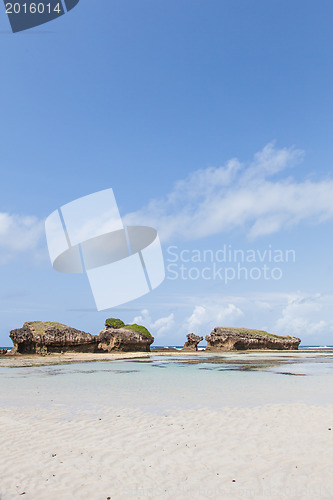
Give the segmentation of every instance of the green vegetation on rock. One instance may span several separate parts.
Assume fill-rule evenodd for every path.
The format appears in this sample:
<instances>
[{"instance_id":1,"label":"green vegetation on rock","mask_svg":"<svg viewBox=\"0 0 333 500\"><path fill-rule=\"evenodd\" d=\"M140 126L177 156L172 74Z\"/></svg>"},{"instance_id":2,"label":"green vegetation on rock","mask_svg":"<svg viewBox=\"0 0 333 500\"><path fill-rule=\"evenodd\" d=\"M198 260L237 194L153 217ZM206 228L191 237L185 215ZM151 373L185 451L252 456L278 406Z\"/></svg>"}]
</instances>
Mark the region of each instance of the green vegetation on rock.
<instances>
[{"instance_id":1,"label":"green vegetation on rock","mask_svg":"<svg viewBox=\"0 0 333 500\"><path fill-rule=\"evenodd\" d=\"M147 328L141 325L133 324L135 325L125 325L125 324L121 319L115 318L109 318L105 320L105 325L106 327L110 326L112 328L128 328L129 330L133 330L134 332L141 333L147 337L150 338L152 337L151 333L147 330Z\"/></svg>"},{"instance_id":2,"label":"green vegetation on rock","mask_svg":"<svg viewBox=\"0 0 333 500\"><path fill-rule=\"evenodd\" d=\"M148 330L143 326L135 324L131 324L133 325L125 325L125 328L128 328L132 330L142 334L149 338L153 337L152 336Z\"/></svg>"},{"instance_id":3,"label":"green vegetation on rock","mask_svg":"<svg viewBox=\"0 0 333 500\"><path fill-rule=\"evenodd\" d=\"M30 323L33 328L36 332L41 334L41 333L45 332L45 330L49 328L61 330L66 326L62 324L57 322L44 321L46 322L38 321L34 321Z\"/></svg>"},{"instance_id":4,"label":"green vegetation on rock","mask_svg":"<svg viewBox=\"0 0 333 500\"><path fill-rule=\"evenodd\" d=\"M220 330L223 330L246 335L261 335L279 339L290 339L293 337L289 336L284 336L276 335L269 333L265 331L259 330L242 328L230 327L219 327Z\"/></svg>"},{"instance_id":5,"label":"green vegetation on rock","mask_svg":"<svg viewBox=\"0 0 333 500\"><path fill-rule=\"evenodd\" d=\"M107 320L106 318L105 325L107 327L120 328L125 326L124 322L122 320L115 318L108 318Z\"/></svg>"},{"instance_id":6,"label":"green vegetation on rock","mask_svg":"<svg viewBox=\"0 0 333 500\"><path fill-rule=\"evenodd\" d=\"M115 318L107 318L105 322L105 326L107 327L120 328L127 328L144 335L149 338L153 337L152 336L148 330L148 329L141 325L136 324L128 325L130 324L125 325L125 324L122 320Z\"/></svg>"}]
</instances>

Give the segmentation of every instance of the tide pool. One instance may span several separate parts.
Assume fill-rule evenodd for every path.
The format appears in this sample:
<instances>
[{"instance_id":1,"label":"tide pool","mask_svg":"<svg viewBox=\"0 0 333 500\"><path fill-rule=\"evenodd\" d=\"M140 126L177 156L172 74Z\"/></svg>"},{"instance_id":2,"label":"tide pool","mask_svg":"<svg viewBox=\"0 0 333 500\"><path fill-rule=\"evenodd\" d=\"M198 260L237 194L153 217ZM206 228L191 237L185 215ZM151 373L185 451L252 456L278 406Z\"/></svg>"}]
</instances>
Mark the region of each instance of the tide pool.
<instances>
[{"instance_id":1,"label":"tide pool","mask_svg":"<svg viewBox=\"0 0 333 500\"><path fill-rule=\"evenodd\" d=\"M251 407L265 404L298 403L325 405L333 403L333 355L325 353L236 353L219 355L187 356L157 356L153 355L148 358L114 361L103 361L32 367L8 368L0 368L0 406L21 408L38 407L45 409L63 408L64 415L68 417L77 411L95 412L104 409L129 408L158 413L179 409L238 407Z\"/></svg>"}]
</instances>

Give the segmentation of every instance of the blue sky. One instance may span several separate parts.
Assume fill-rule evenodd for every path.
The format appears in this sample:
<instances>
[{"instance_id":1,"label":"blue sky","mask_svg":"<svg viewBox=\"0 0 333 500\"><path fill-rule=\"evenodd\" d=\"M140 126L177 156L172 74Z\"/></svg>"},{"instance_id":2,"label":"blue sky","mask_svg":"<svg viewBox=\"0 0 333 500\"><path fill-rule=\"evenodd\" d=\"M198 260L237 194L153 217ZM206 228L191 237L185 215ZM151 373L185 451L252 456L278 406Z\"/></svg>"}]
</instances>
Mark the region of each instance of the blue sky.
<instances>
[{"instance_id":1,"label":"blue sky","mask_svg":"<svg viewBox=\"0 0 333 500\"><path fill-rule=\"evenodd\" d=\"M333 344L332 229L333 210L332 181L333 142L332 137L333 40L332 23L333 9L332 2L288 1L137 1L81 0L77 7L64 16L41 27L12 35L2 4L0 12L1 88L0 277L0 345L8 345L8 331L30 320L55 320L97 334L108 315L141 322L150 328L158 344L182 344L188 332L207 335L214 326L223 325L263 328L278 334L300 335L304 344ZM168 279L152 293L116 309L97 313L86 276L57 274L49 263L42 221L56 208L77 198L112 186L123 218L158 228L167 264L169 245L188 250L221 249L224 245L243 250L294 249L296 262L280 264L282 279L235 279L226 284L218 279Z\"/></svg>"}]
</instances>

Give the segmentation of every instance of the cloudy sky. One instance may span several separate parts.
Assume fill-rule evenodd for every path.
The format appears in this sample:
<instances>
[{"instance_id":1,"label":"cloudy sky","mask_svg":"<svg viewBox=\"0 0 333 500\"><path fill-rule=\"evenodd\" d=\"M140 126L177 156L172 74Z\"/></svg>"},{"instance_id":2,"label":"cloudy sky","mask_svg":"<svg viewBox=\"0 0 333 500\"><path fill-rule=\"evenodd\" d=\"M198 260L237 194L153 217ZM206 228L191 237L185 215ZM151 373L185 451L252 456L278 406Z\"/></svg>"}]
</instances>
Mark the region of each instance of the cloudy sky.
<instances>
[{"instance_id":1,"label":"cloudy sky","mask_svg":"<svg viewBox=\"0 0 333 500\"><path fill-rule=\"evenodd\" d=\"M332 108L333 104L332 32L333 5L326 0L317 4L305 1L237 0L188 1L124 0L92 2L82 0L70 13L42 27L13 35L2 5L0 12L1 73L0 151L0 345L7 346L9 331L31 320L57 321L97 334L108 316L146 325L155 337L155 345L181 345L189 331L205 336L216 326L246 326L301 337L304 345L333 345L333 288L332 284L333 174ZM111 310L97 312L86 276L56 273L49 262L43 222L51 212L74 199L111 187L125 223L150 225L158 229L164 253L166 279L157 289L145 296Z\"/></svg>"}]
</instances>

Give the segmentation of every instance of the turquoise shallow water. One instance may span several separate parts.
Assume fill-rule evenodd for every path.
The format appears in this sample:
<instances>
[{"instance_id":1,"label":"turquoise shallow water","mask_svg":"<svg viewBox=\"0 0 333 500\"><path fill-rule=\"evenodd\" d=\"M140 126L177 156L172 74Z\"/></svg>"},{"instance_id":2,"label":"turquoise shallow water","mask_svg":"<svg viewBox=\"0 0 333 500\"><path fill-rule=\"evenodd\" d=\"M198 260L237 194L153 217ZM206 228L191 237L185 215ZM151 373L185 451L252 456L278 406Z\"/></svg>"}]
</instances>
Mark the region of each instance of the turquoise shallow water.
<instances>
[{"instance_id":1,"label":"turquoise shallow water","mask_svg":"<svg viewBox=\"0 0 333 500\"><path fill-rule=\"evenodd\" d=\"M221 356L154 356L133 360L80 363L38 367L0 368L0 407L38 407L46 409L61 409L69 415L78 411L94 412L103 409L135 408L145 411L160 413L181 408L200 408L205 407L216 408L283 403L301 403L327 405L333 403L333 355L325 353L287 353L262 353L242 354L238 353Z\"/></svg>"}]
</instances>

